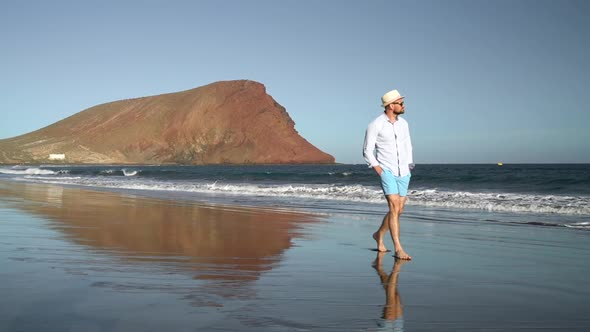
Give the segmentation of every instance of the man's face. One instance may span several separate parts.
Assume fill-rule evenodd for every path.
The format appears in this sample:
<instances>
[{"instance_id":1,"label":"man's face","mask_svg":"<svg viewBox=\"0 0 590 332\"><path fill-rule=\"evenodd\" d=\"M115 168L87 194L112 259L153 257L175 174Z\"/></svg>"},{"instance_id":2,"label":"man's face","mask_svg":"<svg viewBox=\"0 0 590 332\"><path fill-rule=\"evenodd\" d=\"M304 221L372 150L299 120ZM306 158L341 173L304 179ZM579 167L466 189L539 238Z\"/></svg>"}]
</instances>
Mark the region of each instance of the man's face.
<instances>
[{"instance_id":1,"label":"man's face","mask_svg":"<svg viewBox=\"0 0 590 332\"><path fill-rule=\"evenodd\" d=\"M405 109L404 98L397 100L394 102L390 104L394 113L397 114L403 114L405 113Z\"/></svg>"}]
</instances>

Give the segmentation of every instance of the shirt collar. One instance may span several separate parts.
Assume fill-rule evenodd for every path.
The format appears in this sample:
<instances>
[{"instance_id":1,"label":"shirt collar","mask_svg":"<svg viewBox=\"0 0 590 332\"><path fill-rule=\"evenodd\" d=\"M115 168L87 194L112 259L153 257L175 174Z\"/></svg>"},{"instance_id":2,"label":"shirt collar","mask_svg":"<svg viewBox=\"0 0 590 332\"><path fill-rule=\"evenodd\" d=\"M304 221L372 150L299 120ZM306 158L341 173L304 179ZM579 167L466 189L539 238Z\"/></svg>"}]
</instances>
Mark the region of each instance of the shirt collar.
<instances>
[{"instance_id":1,"label":"shirt collar","mask_svg":"<svg viewBox=\"0 0 590 332\"><path fill-rule=\"evenodd\" d=\"M398 117L396 121L395 122L391 122L388 117L387 114L383 113L381 116L381 118L385 121L389 122L390 124L394 124L396 122L400 121L401 118L398 114Z\"/></svg>"}]
</instances>

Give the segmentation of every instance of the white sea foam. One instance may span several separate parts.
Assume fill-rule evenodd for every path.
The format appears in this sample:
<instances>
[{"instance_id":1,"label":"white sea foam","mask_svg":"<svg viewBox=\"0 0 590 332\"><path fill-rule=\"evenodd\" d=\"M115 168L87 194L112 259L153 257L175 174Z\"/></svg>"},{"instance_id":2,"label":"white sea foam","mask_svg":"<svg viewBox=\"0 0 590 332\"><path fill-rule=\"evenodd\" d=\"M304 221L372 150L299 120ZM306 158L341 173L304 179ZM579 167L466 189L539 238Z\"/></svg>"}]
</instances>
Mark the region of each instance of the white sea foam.
<instances>
[{"instance_id":1,"label":"white sea foam","mask_svg":"<svg viewBox=\"0 0 590 332\"><path fill-rule=\"evenodd\" d=\"M566 227L580 229L590 230L590 222L581 222L577 223L565 224Z\"/></svg>"},{"instance_id":2,"label":"white sea foam","mask_svg":"<svg viewBox=\"0 0 590 332\"><path fill-rule=\"evenodd\" d=\"M0 173L6 174L21 175L43 175L56 174L54 171L41 169L39 168L28 168L14 167L12 168L0 168Z\"/></svg>"},{"instance_id":3,"label":"white sea foam","mask_svg":"<svg viewBox=\"0 0 590 332\"><path fill-rule=\"evenodd\" d=\"M62 181L66 181L79 180L82 178L78 176L72 177L67 177L63 176L58 178L54 177L43 176L33 175L27 175L23 177L26 179L31 179L41 181L57 181L54 183L59 183Z\"/></svg>"},{"instance_id":4,"label":"white sea foam","mask_svg":"<svg viewBox=\"0 0 590 332\"><path fill-rule=\"evenodd\" d=\"M132 170L122 169L123 174L126 176L134 176L138 174L138 171L136 170Z\"/></svg>"},{"instance_id":5,"label":"white sea foam","mask_svg":"<svg viewBox=\"0 0 590 332\"><path fill-rule=\"evenodd\" d=\"M108 177L85 177L81 178L56 176L55 178L49 177L31 177L26 180L50 183L58 183L123 189L157 191L173 191L190 193L219 194L247 197L254 199L258 197L264 197L281 199L286 198L308 200L324 200L340 202L344 201L366 203L383 203L384 199L380 188L360 185L280 184L233 183L211 182L179 182L150 180L129 176L124 178ZM590 198L574 196L544 195L504 193L477 193L462 191L444 191L433 189L413 190L408 194L408 205L442 208L465 209L474 209L495 212L536 213L590 216ZM576 225L584 228L588 225Z\"/></svg>"},{"instance_id":6,"label":"white sea foam","mask_svg":"<svg viewBox=\"0 0 590 332\"><path fill-rule=\"evenodd\" d=\"M447 208L464 208L484 210L492 212L516 212L549 213L577 215L590 215L590 199L586 197L547 195L517 194L511 193L477 193L457 191L458 192L448 191L427 190L423 191L413 191L409 197L409 203L423 206Z\"/></svg>"}]
</instances>

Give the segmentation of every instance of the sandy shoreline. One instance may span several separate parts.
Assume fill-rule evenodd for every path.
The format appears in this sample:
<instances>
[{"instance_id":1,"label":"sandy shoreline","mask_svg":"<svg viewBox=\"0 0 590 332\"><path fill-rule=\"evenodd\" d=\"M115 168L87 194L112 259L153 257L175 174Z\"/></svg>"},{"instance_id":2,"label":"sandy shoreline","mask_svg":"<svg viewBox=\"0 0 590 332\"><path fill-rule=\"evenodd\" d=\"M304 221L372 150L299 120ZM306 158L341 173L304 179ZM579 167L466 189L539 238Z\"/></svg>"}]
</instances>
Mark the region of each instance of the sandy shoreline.
<instances>
[{"instance_id":1,"label":"sandy shoreline","mask_svg":"<svg viewBox=\"0 0 590 332\"><path fill-rule=\"evenodd\" d=\"M263 331L368 331L401 329L406 331L541 330L586 331L590 326L590 320L585 313L590 301L590 287L586 281L590 273L590 233L567 229L462 222L443 223L405 218L401 227L406 249L415 260L396 267L390 253L377 257L370 235L380 220L342 216L328 217L261 209L209 206L102 191L0 181L0 291L0 331L162 331L227 331L240 330Z\"/></svg>"}]
</instances>

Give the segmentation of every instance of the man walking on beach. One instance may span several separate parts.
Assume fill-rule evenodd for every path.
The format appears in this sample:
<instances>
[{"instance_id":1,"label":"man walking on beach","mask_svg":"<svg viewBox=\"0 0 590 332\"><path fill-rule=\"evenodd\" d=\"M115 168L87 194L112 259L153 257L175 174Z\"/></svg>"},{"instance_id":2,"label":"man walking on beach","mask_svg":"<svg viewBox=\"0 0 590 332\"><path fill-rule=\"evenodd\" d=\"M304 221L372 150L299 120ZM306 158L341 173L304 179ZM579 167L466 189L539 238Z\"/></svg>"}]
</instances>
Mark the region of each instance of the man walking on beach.
<instances>
[{"instance_id":1,"label":"man walking on beach","mask_svg":"<svg viewBox=\"0 0 590 332\"><path fill-rule=\"evenodd\" d=\"M410 256L404 251L400 241L400 217L403 211L411 175L410 170L414 167L408 122L398 116L405 113L404 98L397 90L393 90L382 96L382 104L385 112L370 123L366 131L364 143L363 155L368 165L374 169L381 178L381 185L390 210L385 216L380 227L373 235L378 247L378 251L383 252L387 250L383 243L383 236L389 229L395 248L395 257L402 259L411 260Z\"/></svg>"}]
</instances>

